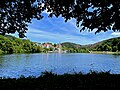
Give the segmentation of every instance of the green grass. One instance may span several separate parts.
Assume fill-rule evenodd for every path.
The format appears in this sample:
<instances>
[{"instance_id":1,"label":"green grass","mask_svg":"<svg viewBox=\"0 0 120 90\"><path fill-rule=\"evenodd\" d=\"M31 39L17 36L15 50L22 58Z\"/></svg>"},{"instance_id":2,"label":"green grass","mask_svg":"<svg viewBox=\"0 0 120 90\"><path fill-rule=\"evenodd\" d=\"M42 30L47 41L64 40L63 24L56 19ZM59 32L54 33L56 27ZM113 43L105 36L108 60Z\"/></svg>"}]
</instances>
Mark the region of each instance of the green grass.
<instances>
[{"instance_id":1,"label":"green grass","mask_svg":"<svg viewBox=\"0 0 120 90\"><path fill-rule=\"evenodd\" d=\"M90 53L99 54L111 54L116 55L120 55L120 52L116 52L104 51L93 51Z\"/></svg>"},{"instance_id":2,"label":"green grass","mask_svg":"<svg viewBox=\"0 0 120 90\"><path fill-rule=\"evenodd\" d=\"M82 90L80 89L84 90L85 89L90 90L97 89L95 90L102 89L112 89L119 88L120 86L120 75L118 74L111 74L108 72L97 72L91 71L90 73L86 74L78 73L68 74L58 75L51 72L46 72L42 73L42 75L38 77L30 76L26 78L23 76L22 76L19 78L18 79L14 78L1 78L0 81L0 89L2 90L7 89L12 90L16 89L17 90Z\"/></svg>"}]
</instances>

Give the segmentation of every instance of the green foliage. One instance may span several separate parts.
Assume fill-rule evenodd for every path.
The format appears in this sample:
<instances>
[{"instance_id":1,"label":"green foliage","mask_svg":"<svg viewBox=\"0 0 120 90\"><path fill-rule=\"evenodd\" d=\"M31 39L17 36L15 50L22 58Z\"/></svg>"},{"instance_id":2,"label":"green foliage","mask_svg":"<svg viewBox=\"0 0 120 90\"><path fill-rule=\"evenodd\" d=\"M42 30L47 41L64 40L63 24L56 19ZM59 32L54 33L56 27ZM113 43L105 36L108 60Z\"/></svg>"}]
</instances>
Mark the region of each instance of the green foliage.
<instances>
[{"instance_id":1,"label":"green foliage","mask_svg":"<svg viewBox=\"0 0 120 90\"><path fill-rule=\"evenodd\" d=\"M67 52L72 53L88 53L90 51L86 48L81 46L81 45L73 43L67 42L60 44L62 45L62 49L65 50L67 50Z\"/></svg>"},{"instance_id":2,"label":"green foliage","mask_svg":"<svg viewBox=\"0 0 120 90\"><path fill-rule=\"evenodd\" d=\"M39 46L29 40L24 40L17 38L13 36L8 35L6 36L5 37L0 35L0 54L5 54L20 53L38 53L42 52L42 50L41 46Z\"/></svg>"},{"instance_id":3,"label":"green foliage","mask_svg":"<svg viewBox=\"0 0 120 90\"><path fill-rule=\"evenodd\" d=\"M47 53L49 51L54 51L55 49L57 50L56 48L57 44L53 44L52 47L48 48L42 47L41 44L33 42L29 41L31 40L20 39L13 36L8 35L6 36L5 37L0 35L0 54L5 54L20 53L40 53L42 52ZM120 37L116 38L114 38L106 40L103 41L95 44L87 45L81 45L73 43L68 42L62 43L61 44L61 48L63 51L67 51L69 53L89 53L91 51L105 51L120 52Z\"/></svg>"},{"instance_id":4,"label":"green foliage","mask_svg":"<svg viewBox=\"0 0 120 90\"><path fill-rule=\"evenodd\" d=\"M3 52L0 48L0 54L3 54Z\"/></svg>"},{"instance_id":5,"label":"green foliage","mask_svg":"<svg viewBox=\"0 0 120 90\"><path fill-rule=\"evenodd\" d=\"M112 51L113 52L120 51L120 37L116 38L114 38L103 41L98 45L95 47L94 46L94 50L99 51Z\"/></svg>"}]
</instances>

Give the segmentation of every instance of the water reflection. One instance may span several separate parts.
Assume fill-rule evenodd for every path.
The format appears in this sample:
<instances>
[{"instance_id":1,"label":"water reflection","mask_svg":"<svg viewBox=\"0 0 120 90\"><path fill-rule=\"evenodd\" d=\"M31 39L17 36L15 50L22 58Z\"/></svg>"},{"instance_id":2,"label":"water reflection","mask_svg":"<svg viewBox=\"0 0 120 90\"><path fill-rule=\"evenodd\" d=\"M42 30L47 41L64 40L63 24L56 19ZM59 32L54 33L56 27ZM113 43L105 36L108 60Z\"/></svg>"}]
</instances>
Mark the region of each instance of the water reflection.
<instances>
[{"instance_id":1,"label":"water reflection","mask_svg":"<svg viewBox=\"0 0 120 90\"><path fill-rule=\"evenodd\" d=\"M112 55L116 58L120 58L120 55Z\"/></svg>"},{"instance_id":2,"label":"water reflection","mask_svg":"<svg viewBox=\"0 0 120 90\"><path fill-rule=\"evenodd\" d=\"M3 61L4 63L4 59L1 55L0 58L0 68L1 68L3 64L4 66Z\"/></svg>"}]
</instances>

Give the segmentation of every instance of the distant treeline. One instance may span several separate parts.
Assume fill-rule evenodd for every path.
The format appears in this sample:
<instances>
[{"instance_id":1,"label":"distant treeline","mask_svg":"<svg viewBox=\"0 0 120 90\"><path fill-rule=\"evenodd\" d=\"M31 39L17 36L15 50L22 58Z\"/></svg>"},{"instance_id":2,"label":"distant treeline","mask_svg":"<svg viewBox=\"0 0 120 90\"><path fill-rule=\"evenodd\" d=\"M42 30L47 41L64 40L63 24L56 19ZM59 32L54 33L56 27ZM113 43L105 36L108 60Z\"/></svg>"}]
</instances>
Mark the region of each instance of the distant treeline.
<instances>
[{"instance_id":1,"label":"distant treeline","mask_svg":"<svg viewBox=\"0 0 120 90\"><path fill-rule=\"evenodd\" d=\"M51 44L52 47L48 48L45 48L41 46L43 45L35 42L32 42L28 39L23 39L17 38L13 36L9 35L4 36L0 35L0 54L5 54L20 53L39 53L44 52L53 51L55 50L55 46L58 44ZM120 37L116 37L118 38L114 38L102 41L94 44L88 45L82 45L69 42L67 42L61 43L61 48L63 51L67 51L69 53L89 53L91 51L107 51L116 52L120 52Z\"/></svg>"},{"instance_id":2,"label":"distant treeline","mask_svg":"<svg viewBox=\"0 0 120 90\"><path fill-rule=\"evenodd\" d=\"M39 53L51 51L54 51L55 45L54 43L52 46L53 47L47 48L42 47L42 44L39 44L35 42L32 42L28 39L23 39L17 38L13 36L9 35L4 36L0 35L0 54L6 54L21 53ZM69 53L84 53L88 52L88 49L83 47L81 49L80 45L72 43L62 43L61 46L62 46L61 49L64 50L65 50Z\"/></svg>"},{"instance_id":3,"label":"distant treeline","mask_svg":"<svg viewBox=\"0 0 120 90\"><path fill-rule=\"evenodd\" d=\"M62 45L62 49L65 50L67 50L68 53L88 53L89 52L89 48L84 47L78 44L73 43L69 42L66 42L61 44Z\"/></svg>"},{"instance_id":4,"label":"distant treeline","mask_svg":"<svg viewBox=\"0 0 120 90\"><path fill-rule=\"evenodd\" d=\"M0 35L0 54L5 54L20 53L36 53L43 52L44 51L42 47L41 49L41 47L36 45L35 43L30 41L31 40L27 40L23 39L23 40L19 38L17 38L13 36L8 35L4 36Z\"/></svg>"}]
</instances>

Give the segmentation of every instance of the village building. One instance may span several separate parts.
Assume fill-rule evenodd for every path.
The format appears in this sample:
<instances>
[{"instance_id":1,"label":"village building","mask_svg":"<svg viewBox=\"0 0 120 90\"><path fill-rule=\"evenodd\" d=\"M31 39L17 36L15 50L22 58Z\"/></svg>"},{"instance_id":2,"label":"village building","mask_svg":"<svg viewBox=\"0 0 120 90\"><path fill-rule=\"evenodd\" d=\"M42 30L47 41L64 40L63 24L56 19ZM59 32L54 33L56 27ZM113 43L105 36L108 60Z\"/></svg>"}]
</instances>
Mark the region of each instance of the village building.
<instances>
[{"instance_id":1,"label":"village building","mask_svg":"<svg viewBox=\"0 0 120 90\"><path fill-rule=\"evenodd\" d=\"M53 47L52 44L48 43L44 43L43 46L43 48L52 48Z\"/></svg>"}]
</instances>

